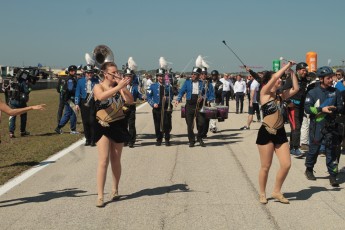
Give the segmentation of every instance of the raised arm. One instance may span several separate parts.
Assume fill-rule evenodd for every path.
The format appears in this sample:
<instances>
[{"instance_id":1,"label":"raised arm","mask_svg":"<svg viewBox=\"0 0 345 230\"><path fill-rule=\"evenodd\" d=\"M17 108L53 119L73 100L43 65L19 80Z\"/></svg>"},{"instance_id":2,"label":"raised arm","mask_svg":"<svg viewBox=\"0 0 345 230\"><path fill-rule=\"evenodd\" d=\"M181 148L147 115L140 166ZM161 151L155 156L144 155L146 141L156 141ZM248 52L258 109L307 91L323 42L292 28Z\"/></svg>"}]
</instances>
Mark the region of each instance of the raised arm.
<instances>
[{"instance_id":1,"label":"raised arm","mask_svg":"<svg viewBox=\"0 0 345 230\"><path fill-rule=\"evenodd\" d=\"M284 90L282 94L282 99L285 100L296 94L299 90L299 87L297 77L293 70L289 69L287 71L291 74L292 84L292 88Z\"/></svg>"},{"instance_id":2,"label":"raised arm","mask_svg":"<svg viewBox=\"0 0 345 230\"><path fill-rule=\"evenodd\" d=\"M284 72L290 68L296 63L292 61L289 61L288 64L281 68L280 70L273 74L271 78L266 85L263 86L261 90L261 94L269 94L271 90L274 86L276 82L284 73Z\"/></svg>"},{"instance_id":3,"label":"raised arm","mask_svg":"<svg viewBox=\"0 0 345 230\"><path fill-rule=\"evenodd\" d=\"M118 83L117 86L114 87L104 91L101 84L96 84L93 90L95 98L101 101L110 98L115 94L125 87L130 83L130 80L126 78L122 78Z\"/></svg>"}]
</instances>

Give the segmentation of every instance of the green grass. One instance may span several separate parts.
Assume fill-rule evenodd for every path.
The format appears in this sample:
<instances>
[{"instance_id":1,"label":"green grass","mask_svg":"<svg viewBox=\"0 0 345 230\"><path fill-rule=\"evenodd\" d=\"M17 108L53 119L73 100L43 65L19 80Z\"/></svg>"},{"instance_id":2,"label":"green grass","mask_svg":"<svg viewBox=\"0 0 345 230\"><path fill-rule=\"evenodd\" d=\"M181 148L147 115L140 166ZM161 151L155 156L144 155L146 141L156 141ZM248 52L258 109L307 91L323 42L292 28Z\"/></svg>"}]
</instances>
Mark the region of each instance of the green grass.
<instances>
[{"instance_id":1,"label":"green grass","mask_svg":"<svg viewBox=\"0 0 345 230\"><path fill-rule=\"evenodd\" d=\"M39 104L43 103L47 105L46 110L42 111L32 111L28 112L28 119L26 128L31 134L30 136L20 137L20 116L17 116L15 133L16 138L10 139L8 132L8 115L3 113L0 126L1 139L0 150L0 185L24 171L59 151L67 147L83 137L83 134L75 135L68 134L70 132L69 123L63 128L64 134L60 135L55 133L54 129L57 127L57 120L58 94L55 89L49 89L47 90L39 90L31 92L30 97L29 105ZM78 114L77 131L83 131L80 114ZM4 103L4 95L1 93L0 98Z\"/></svg>"}]
</instances>

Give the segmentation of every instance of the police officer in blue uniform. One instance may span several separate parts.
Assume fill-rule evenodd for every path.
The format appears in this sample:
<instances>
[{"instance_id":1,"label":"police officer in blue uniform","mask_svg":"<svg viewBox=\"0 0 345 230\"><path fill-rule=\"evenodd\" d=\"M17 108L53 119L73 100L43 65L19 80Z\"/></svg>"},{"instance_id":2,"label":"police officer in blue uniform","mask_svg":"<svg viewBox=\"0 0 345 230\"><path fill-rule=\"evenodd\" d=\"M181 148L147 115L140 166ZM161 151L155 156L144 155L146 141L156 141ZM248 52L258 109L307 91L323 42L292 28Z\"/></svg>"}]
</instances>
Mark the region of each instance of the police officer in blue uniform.
<instances>
[{"instance_id":1,"label":"police officer in blue uniform","mask_svg":"<svg viewBox=\"0 0 345 230\"><path fill-rule=\"evenodd\" d=\"M147 91L147 100L153 109L152 110L153 117L155 129L155 134L157 139L156 146L160 146L162 142L163 138L163 133L165 140L165 146L171 146L170 139L170 133L172 129L172 105L171 103L173 99L173 91L172 86L170 83L169 76L165 69L160 68L156 70L156 75L157 83L151 84Z\"/></svg>"},{"instance_id":2,"label":"police officer in blue uniform","mask_svg":"<svg viewBox=\"0 0 345 230\"><path fill-rule=\"evenodd\" d=\"M136 141L136 128L135 124L136 116L136 104L133 104L129 105L125 104L125 109L124 110L128 124L128 129L130 137L128 143L124 144L129 146L127 147L133 148ZM133 96L133 99L135 103L138 99L140 100L142 99L142 95L140 94L138 89L139 85L139 78L135 73L134 71L129 68L125 68L123 75L132 78L131 82L127 87L130 92Z\"/></svg>"},{"instance_id":3,"label":"police officer in blue uniform","mask_svg":"<svg viewBox=\"0 0 345 230\"><path fill-rule=\"evenodd\" d=\"M77 82L76 78L77 68L74 64L68 67L68 70L69 74L67 78L67 79L64 84L60 86L61 90L60 91L62 99L64 103L64 113L55 130L56 133L61 134L63 133L61 129L61 128L65 126L70 119L70 124L71 134L79 134L76 130L76 128L77 118L75 112L71 106L75 106L74 101L75 93Z\"/></svg>"},{"instance_id":4,"label":"police officer in blue uniform","mask_svg":"<svg viewBox=\"0 0 345 230\"><path fill-rule=\"evenodd\" d=\"M205 124L205 114L199 112L203 105L203 100L205 93L205 88L202 80L199 79L200 75L202 71L200 67L193 67L191 79L187 79L184 84L181 88L175 102L175 107L181 101L184 94L186 94L186 119L188 135L189 143L189 147L194 147L195 145L194 122L194 118L196 118L196 123L198 132L197 136L197 140L202 148L206 146L203 140L203 135ZM208 83L208 89L206 93L206 98L209 102L215 100L213 87L211 83Z\"/></svg>"},{"instance_id":5,"label":"police officer in blue uniform","mask_svg":"<svg viewBox=\"0 0 345 230\"><path fill-rule=\"evenodd\" d=\"M316 180L313 171L314 166L317 160L318 153L321 145L325 145L326 163L330 177L329 176L330 184L334 187L338 187L339 185L336 178L338 171L338 166L336 149L341 143L341 135L338 131L338 125L335 121L335 115L339 113L343 110L343 104L340 92L336 89L332 87L333 82L332 80L333 72L331 68L327 66L319 68L316 73L320 80L320 84L308 92L305 101L305 113L310 114L309 137L309 151L307 154L305 163L306 169L305 174L308 180Z\"/></svg>"},{"instance_id":6,"label":"police officer in blue uniform","mask_svg":"<svg viewBox=\"0 0 345 230\"><path fill-rule=\"evenodd\" d=\"M76 106L77 111L81 110L82 124L83 122L84 135L86 139L85 146L96 146L94 138L94 125L96 121L96 116L95 103L92 91L94 86L99 83L99 78L94 75L94 69L92 65L86 65L84 68L84 76L78 79L76 88L74 101Z\"/></svg>"}]
</instances>

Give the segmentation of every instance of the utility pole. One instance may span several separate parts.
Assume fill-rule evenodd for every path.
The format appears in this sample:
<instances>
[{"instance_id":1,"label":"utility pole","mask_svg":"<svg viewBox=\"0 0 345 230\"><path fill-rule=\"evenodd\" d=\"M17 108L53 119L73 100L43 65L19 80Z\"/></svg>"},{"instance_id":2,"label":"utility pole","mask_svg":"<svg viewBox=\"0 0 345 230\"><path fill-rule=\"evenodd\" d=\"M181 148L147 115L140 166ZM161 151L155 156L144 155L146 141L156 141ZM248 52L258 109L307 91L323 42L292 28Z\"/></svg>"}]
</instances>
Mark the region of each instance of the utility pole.
<instances>
[{"instance_id":1,"label":"utility pole","mask_svg":"<svg viewBox=\"0 0 345 230\"><path fill-rule=\"evenodd\" d=\"M344 68L345 66L344 62L345 64L345 60L341 60L342 64L342 68Z\"/></svg>"}]
</instances>

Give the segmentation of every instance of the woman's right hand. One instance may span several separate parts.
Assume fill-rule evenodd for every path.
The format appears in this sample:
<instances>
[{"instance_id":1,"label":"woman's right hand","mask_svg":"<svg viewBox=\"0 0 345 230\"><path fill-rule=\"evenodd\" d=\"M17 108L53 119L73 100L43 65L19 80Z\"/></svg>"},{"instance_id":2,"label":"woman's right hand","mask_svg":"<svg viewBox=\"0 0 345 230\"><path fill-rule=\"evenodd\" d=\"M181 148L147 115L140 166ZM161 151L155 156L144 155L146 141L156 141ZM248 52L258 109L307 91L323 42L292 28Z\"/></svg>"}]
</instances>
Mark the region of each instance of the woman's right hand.
<instances>
[{"instance_id":1,"label":"woman's right hand","mask_svg":"<svg viewBox=\"0 0 345 230\"><path fill-rule=\"evenodd\" d=\"M46 104L39 104L41 105L36 105L30 107L34 110L45 110Z\"/></svg>"},{"instance_id":2,"label":"woman's right hand","mask_svg":"<svg viewBox=\"0 0 345 230\"><path fill-rule=\"evenodd\" d=\"M120 88L121 89L127 86L130 82L130 78L122 78L121 80L117 81L117 84Z\"/></svg>"}]
</instances>

